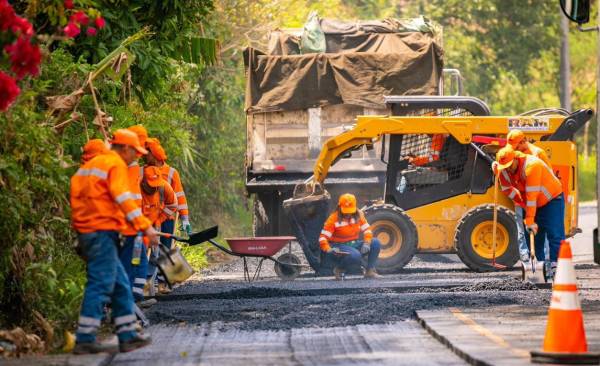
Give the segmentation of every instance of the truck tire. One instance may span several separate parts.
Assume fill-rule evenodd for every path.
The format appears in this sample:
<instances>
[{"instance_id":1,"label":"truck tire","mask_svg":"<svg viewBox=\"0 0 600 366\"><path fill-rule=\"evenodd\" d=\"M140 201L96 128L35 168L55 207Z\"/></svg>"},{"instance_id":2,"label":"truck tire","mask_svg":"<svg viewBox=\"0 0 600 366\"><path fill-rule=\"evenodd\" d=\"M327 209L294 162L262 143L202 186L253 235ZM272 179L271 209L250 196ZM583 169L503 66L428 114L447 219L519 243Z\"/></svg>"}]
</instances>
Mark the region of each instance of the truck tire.
<instances>
[{"instance_id":1,"label":"truck tire","mask_svg":"<svg viewBox=\"0 0 600 366\"><path fill-rule=\"evenodd\" d=\"M464 215L459 222L455 233L454 244L458 255L464 264L471 269L478 272L488 272L497 270L491 266L493 248L492 236L493 218L493 205L485 204L473 208ZM510 268L519 260L516 216L512 211L502 206L498 206L497 217L496 262Z\"/></svg>"},{"instance_id":2,"label":"truck tire","mask_svg":"<svg viewBox=\"0 0 600 366\"><path fill-rule=\"evenodd\" d=\"M259 195L255 195L253 203L253 236L272 236L269 223L269 217L265 209L265 206L261 200L260 201Z\"/></svg>"},{"instance_id":3,"label":"truck tire","mask_svg":"<svg viewBox=\"0 0 600 366\"><path fill-rule=\"evenodd\" d=\"M378 261L377 270L381 273L393 273L397 272L410 262L417 250L418 238L417 230L415 225L409 216L399 207L389 204L381 204L368 207L364 210L365 216L370 225L373 232L373 236L379 240L381 244L381 250Z\"/></svg>"}]
</instances>

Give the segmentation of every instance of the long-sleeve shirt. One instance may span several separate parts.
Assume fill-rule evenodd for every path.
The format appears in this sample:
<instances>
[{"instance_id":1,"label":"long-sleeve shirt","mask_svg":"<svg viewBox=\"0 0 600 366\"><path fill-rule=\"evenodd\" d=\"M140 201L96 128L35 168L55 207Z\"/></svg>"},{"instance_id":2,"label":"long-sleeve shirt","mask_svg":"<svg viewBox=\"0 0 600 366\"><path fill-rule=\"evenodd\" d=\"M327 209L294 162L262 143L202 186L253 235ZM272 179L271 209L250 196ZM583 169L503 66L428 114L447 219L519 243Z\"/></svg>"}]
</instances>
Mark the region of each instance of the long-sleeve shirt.
<instances>
[{"instance_id":1,"label":"long-sleeve shirt","mask_svg":"<svg viewBox=\"0 0 600 366\"><path fill-rule=\"evenodd\" d=\"M370 226L363 214L359 210L357 220L353 216L349 219L342 218L340 219L337 211L329 216L324 225L319 239L320 249L326 252L330 250L330 242L337 243L344 243L354 241L358 239L361 232L363 234L365 242L371 242L373 235Z\"/></svg>"},{"instance_id":2,"label":"long-sleeve shirt","mask_svg":"<svg viewBox=\"0 0 600 366\"><path fill-rule=\"evenodd\" d=\"M71 179L70 197L72 212L71 218L73 228L80 233L88 233L102 230L115 231L124 230L126 221L130 222L137 231L144 231L152 224L143 214L141 208L136 203L135 198L131 192L128 177L127 166L121 157L113 150L97 156L83 165L79 169Z\"/></svg>"},{"instance_id":3,"label":"long-sleeve shirt","mask_svg":"<svg viewBox=\"0 0 600 366\"><path fill-rule=\"evenodd\" d=\"M172 187L178 202L178 205L177 209L182 220L189 220L189 213L187 201L184 190L179 173L176 169L165 163L160 167L162 178Z\"/></svg>"}]
</instances>

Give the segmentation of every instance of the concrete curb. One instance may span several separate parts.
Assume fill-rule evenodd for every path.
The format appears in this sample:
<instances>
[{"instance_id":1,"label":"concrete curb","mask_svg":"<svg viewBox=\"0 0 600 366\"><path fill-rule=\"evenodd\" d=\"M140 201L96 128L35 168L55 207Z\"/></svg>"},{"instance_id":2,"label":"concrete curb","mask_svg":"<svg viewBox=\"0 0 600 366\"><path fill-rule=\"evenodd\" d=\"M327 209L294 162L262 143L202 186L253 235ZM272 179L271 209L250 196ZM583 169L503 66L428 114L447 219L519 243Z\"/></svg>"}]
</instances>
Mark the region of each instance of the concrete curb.
<instances>
[{"instance_id":1,"label":"concrete curb","mask_svg":"<svg viewBox=\"0 0 600 366\"><path fill-rule=\"evenodd\" d=\"M418 322L430 335L449 349L459 357L471 365L478 366L493 366L491 364L475 357L458 347L446 337L444 336L429 325L427 321L419 315L419 311L415 311L415 316Z\"/></svg>"},{"instance_id":2,"label":"concrete curb","mask_svg":"<svg viewBox=\"0 0 600 366\"><path fill-rule=\"evenodd\" d=\"M19 366L28 365L51 366L109 366L116 355L101 353L102 354L86 355L80 355L64 354L56 355L34 356L28 356L20 358L8 359L2 359L0 363L4 366Z\"/></svg>"}]
</instances>

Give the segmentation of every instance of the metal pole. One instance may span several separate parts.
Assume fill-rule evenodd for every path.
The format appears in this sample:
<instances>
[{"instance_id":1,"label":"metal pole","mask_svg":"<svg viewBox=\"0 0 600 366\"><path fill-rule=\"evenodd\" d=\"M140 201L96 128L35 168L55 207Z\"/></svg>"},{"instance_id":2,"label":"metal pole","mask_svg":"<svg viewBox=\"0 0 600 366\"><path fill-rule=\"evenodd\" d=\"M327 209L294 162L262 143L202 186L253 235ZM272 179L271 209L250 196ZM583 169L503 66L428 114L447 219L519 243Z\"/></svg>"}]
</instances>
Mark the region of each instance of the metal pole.
<instances>
[{"instance_id":1,"label":"metal pole","mask_svg":"<svg viewBox=\"0 0 600 366\"><path fill-rule=\"evenodd\" d=\"M596 163L596 176L597 220L597 230L600 230L600 206L598 203L600 200L600 184L599 180L600 166L600 160L598 156L599 149L600 143L600 127L598 122L599 118L598 118L600 111L600 31L597 31L597 67L596 76L597 80L596 91L596 112L595 110L596 118ZM600 26L600 0L597 0L597 27ZM599 243L594 243L594 249L598 244Z\"/></svg>"},{"instance_id":2,"label":"metal pole","mask_svg":"<svg viewBox=\"0 0 600 366\"><path fill-rule=\"evenodd\" d=\"M596 87L596 109L595 111L597 128L596 135L596 196L597 202L600 201L600 185L599 181L600 165L600 160L598 157L598 148L600 141L600 129L598 125L598 117L600 110L600 32L597 31L597 44ZM600 26L600 0L597 0L597 27ZM600 205L597 204L597 228L600 229Z\"/></svg>"},{"instance_id":3,"label":"metal pole","mask_svg":"<svg viewBox=\"0 0 600 366\"><path fill-rule=\"evenodd\" d=\"M561 107L571 112L571 90L570 81L571 77L570 68L569 43L569 21L566 16L562 16L560 25L561 35L560 69L560 101Z\"/></svg>"}]
</instances>

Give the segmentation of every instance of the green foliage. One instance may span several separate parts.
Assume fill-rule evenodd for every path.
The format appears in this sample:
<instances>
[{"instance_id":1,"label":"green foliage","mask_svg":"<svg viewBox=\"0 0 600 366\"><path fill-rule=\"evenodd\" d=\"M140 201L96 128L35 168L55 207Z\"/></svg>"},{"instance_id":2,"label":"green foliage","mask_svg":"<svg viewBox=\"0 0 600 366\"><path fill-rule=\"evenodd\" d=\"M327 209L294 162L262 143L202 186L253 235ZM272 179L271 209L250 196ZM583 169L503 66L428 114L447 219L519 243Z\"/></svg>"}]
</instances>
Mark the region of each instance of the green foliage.
<instances>
[{"instance_id":1,"label":"green foliage","mask_svg":"<svg viewBox=\"0 0 600 366\"><path fill-rule=\"evenodd\" d=\"M578 171L579 187L579 202L591 201L596 199L596 184L597 180L596 171L596 156L591 156L586 159L583 155L579 155Z\"/></svg>"}]
</instances>

